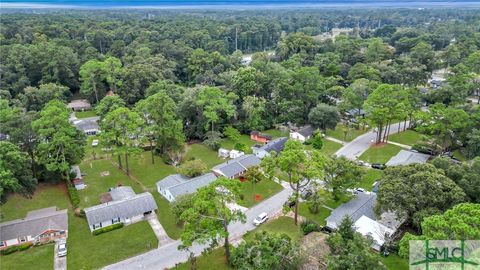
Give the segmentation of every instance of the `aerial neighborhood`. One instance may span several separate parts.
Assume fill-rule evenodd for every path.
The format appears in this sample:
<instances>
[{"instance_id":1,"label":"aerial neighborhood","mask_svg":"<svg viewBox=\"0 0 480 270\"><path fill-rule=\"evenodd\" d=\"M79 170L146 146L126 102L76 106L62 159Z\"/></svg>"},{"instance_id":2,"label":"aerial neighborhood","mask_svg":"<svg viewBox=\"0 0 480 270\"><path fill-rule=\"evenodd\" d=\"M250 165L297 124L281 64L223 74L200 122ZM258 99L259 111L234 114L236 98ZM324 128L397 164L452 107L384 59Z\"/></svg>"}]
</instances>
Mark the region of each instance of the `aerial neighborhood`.
<instances>
[{"instance_id":1,"label":"aerial neighborhood","mask_svg":"<svg viewBox=\"0 0 480 270\"><path fill-rule=\"evenodd\" d=\"M480 5L454 2L444 7L432 2L405 4L410 8L399 8L391 0L387 6L350 6L342 2L327 9L302 0L285 6L241 3L245 8L234 8L227 3L212 9L174 3L170 8L156 2L144 9L125 2L117 9L101 1L78 9L61 6L54 2L51 8L24 7L18 4L1 5L0 39L0 270L21 269L119 269L272 269L387 270L425 269L437 265L447 268L458 260L433 260L423 252L433 245L461 244L463 264L480 265L480 207Z\"/></svg>"}]
</instances>

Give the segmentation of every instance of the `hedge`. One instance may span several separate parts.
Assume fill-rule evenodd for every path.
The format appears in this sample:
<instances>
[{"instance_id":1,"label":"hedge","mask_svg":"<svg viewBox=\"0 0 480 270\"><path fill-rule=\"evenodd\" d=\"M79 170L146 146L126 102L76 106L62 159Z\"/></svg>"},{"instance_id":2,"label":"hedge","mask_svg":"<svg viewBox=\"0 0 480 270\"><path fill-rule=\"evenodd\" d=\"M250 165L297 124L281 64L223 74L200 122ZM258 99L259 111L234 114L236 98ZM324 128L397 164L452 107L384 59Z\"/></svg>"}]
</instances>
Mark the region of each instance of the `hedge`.
<instances>
[{"instance_id":1,"label":"hedge","mask_svg":"<svg viewBox=\"0 0 480 270\"><path fill-rule=\"evenodd\" d=\"M321 228L318 224L313 221L309 220L307 220L301 223L301 228L303 232L304 235L306 235L312 232L316 231L320 231L321 229Z\"/></svg>"},{"instance_id":2,"label":"hedge","mask_svg":"<svg viewBox=\"0 0 480 270\"><path fill-rule=\"evenodd\" d=\"M68 191L70 199L74 208L77 208L80 202L80 199L77 191L75 187L73 186L68 186Z\"/></svg>"},{"instance_id":3,"label":"hedge","mask_svg":"<svg viewBox=\"0 0 480 270\"><path fill-rule=\"evenodd\" d=\"M31 242L27 242L22 244L8 247L7 248L0 251L0 254L5 255L7 255L18 251L22 251L28 249L33 245Z\"/></svg>"},{"instance_id":4,"label":"hedge","mask_svg":"<svg viewBox=\"0 0 480 270\"><path fill-rule=\"evenodd\" d=\"M95 230L91 233L94 235L98 235L107 232L122 228L124 227L124 224L122 223L118 223L116 224L115 224Z\"/></svg>"}]
</instances>

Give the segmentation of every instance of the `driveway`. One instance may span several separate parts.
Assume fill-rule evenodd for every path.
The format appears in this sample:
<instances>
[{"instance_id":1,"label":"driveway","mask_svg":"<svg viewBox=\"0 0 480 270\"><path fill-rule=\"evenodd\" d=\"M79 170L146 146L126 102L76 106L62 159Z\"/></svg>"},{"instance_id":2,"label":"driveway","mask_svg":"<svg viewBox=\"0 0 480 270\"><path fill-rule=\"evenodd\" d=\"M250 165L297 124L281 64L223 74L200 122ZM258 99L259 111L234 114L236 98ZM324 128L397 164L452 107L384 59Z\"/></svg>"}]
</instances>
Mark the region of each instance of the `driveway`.
<instances>
[{"instance_id":1,"label":"driveway","mask_svg":"<svg viewBox=\"0 0 480 270\"><path fill-rule=\"evenodd\" d=\"M334 154L337 156L343 156L351 160L355 160L361 155L375 142L376 136L376 132L370 131L356 138L352 141L341 148ZM390 125L390 134L394 134L399 132L399 127L398 123ZM403 122L400 126L400 132L403 127ZM407 126L410 124L407 120Z\"/></svg>"},{"instance_id":2,"label":"driveway","mask_svg":"<svg viewBox=\"0 0 480 270\"><path fill-rule=\"evenodd\" d=\"M166 232L163 227L160 223L155 212L149 213L151 214L146 215L146 218L151 227L155 234L159 242L158 245L159 247L167 244L173 241L173 240L169 238Z\"/></svg>"},{"instance_id":3,"label":"driveway","mask_svg":"<svg viewBox=\"0 0 480 270\"><path fill-rule=\"evenodd\" d=\"M164 269L173 267L177 264L184 262L188 260L188 253L183 251L179 251L178 246L182 243L178 240L169 243L156 249L111 265L102 268L107 270L118 269ZM252 223L253 219L262 212L267 212L271 217L282 211L283 205L293 191L289 188L287 188L266 200L249 209L245 213L247 218L245 223L236 222L229 225L230 239L232 242L242 237L245 233L254 229L255 227ZM193 245L191 250L198 256L208 246L204 245Z\"/></svg>"},{"instance_id":4,"label":"driveway","mask_svg":"<svg viewBox=\"0 0 480 270\"><path fill-rule=\"evenodd\" d=\"M66 270L67 268L67 256L60 257L56 254L58 254L57 250L58 246L58 241L55 241L54 250L54 270ZM67 247L68 249L68 246Z\"/></svg>"}]
</instances>

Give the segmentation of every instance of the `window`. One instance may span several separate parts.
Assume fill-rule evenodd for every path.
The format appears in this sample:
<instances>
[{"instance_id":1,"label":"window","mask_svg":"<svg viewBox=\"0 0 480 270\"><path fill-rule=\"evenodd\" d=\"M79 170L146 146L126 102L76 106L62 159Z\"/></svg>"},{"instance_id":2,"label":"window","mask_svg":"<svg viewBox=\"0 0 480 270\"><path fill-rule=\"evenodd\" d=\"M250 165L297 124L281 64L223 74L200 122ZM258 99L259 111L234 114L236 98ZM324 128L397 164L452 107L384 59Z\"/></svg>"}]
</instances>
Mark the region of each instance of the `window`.
<instances>
[{"instance_id":1,"label":"window","mask_svg":"<svg viewBox=\"0 0 480 270\"><path fill-rule=\"evenodd\" d=\"M4 247L5 246L5 242L4 241L0 241L0 247Z\"/></svg>"},{"instance_id":2,"label":"window","mask_svg":"<svg viewBox=\"0 0 480 270\"><path fill-rule=\"evenodd\" d=\"M93 227L93 229L97 229L102 227L102 223L97 223L99 224L94 224Z\"/></svg>"},{"instance_id":3,"label":"window","mask_svg":"<svg viewBox=\"0 0 480 270\"><path fill-rule=\"evenodd\" d=\"M20 243L23 243L27 241L27 238L23 236L21 237L18 238L18 239Z\"/></svg>"},{"instance_id":4,"label":"window","mask_svg":"<svg viewBox=\"0 0 480 270\"><path fill-rule=\"evenodd\" d=\"M112 224L119 223L120 222L120 218L118 217L119 218L112 219Z\"/></svg>"}]
</instances>

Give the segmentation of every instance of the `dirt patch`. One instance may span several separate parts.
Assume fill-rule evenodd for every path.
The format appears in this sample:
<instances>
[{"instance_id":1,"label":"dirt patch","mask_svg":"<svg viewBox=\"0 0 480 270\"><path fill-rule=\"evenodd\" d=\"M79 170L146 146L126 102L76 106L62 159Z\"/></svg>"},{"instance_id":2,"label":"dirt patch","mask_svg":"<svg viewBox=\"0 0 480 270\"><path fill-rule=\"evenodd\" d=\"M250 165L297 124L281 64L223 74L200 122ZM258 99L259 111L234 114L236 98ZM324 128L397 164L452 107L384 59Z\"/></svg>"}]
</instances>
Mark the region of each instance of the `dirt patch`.
<instances>
[{"instance_id":1,"label":"dirt patch","mask_svg":"<svg viewBox=\"0 0 480 270\"><path fill-rule=\"evenodd\" d=\"M382 148L388 143L380 143L376 144L372 144L371 147L374 148Z\"/></svg>"},{"instance_id":2,"label":"dirt patch","mask_svg":"<svg viewBox=\"0 0 480 270\"><path fill-rule=\"evenodd\" d=\"M330 249L326 242L328 235L318 232L312 232L304 237L301 243L301 247L302 253L306 256L305 263L298 269L305 270L313 270L320 269L322 270L327 269L327 255L330 254Z\"/></svg>"}]
</instances>

